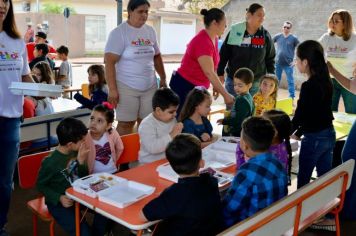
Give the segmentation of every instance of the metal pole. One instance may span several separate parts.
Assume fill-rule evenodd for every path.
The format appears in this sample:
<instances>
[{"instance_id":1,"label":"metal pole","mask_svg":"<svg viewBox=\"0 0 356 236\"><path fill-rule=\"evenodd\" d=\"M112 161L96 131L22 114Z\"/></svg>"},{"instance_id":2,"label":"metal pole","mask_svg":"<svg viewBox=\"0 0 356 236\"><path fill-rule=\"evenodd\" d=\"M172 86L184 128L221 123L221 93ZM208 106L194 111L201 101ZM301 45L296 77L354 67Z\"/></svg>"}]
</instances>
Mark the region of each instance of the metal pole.
<instances>
[{"instance_id":1,"label":"metal pole","mask_svg":"<svg viewBox=\"0 0 356 236\"><path fill-rule=\"evenodd\" d=\"M121 24L122 22L122 0L116 0L117 2L117 25Z\"/></svg>"},{"instance_id":2,"label":"metal pole","mask_svg":"<svg viewBox=\"0 0 356 236\"><path fill-rule=\"evenodd\" d=\"M36 3L37 9L37 13L41 12L40 11L40 5L39 0L37 0Z\"/></svg>"}]
</instances>

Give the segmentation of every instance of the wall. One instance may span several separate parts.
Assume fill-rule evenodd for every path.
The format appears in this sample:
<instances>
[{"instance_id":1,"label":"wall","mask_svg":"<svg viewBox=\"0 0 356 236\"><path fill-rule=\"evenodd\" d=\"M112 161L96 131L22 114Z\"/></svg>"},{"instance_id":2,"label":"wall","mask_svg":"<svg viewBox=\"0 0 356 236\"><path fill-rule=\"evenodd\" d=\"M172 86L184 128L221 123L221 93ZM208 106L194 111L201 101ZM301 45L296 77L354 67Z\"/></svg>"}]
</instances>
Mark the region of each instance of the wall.
<instances>
[{"instance_id":1,"label":"wall","mask_svg":"<svg viewBox=\"0 0 356 236\"><path fill-rule=\"evenodd\" d=\"M252 3L257 2L264 6L266 13L264 24L264 27L269 31L272 36L282 31L281 27L284 21L288 20L293 22L293 26L292 33L298 36L301 42L307 39L312 39L317 40L323 33L327 32L327 20L332 11L342 8L349 10L354 18L354 22L356 19L356 0L332 0L327 1L315 0L258 0L260 1L252 0L232 0L224 7L224 11L226 12L229 24L234 23L244 20L246 11L244 10ZM302 76L297 73L298 80L297 82L299 87L302 77Z\"/></svg>"},{"instance_id":2,"label":"wall","mask_svg":"<svg viewBox=\"0 0 356 236\"><path fill-rule=\"evenodd\" d=\"M33 27L36 32L35 26L40 23L43 23L43 21L48 21L49 25L48 37L48 41L56 47L58 47L61 45L66 44L66 27L65 20L64 16L60 14L22 13L16 13L15 16L17 25L21 33L24 34L27 28L26 23L29 18L33 24ZM68 29L68 46L70 50L70 57L82 57L85 53L85 44L82 42L85 42L85 15L81 15L80 14L69 16L67 25Z\"/></svg>"}]
</instances>

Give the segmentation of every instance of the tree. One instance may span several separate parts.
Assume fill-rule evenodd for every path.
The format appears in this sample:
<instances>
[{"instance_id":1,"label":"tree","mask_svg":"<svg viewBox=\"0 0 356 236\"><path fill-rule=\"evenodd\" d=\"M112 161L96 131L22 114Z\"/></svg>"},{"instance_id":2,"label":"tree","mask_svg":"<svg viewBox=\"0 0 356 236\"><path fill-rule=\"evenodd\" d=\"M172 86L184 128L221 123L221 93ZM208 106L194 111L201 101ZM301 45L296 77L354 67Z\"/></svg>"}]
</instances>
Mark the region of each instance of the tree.
<instances>
[{"instance_id":1,"label":"tree","mask_svg":"<svg viewBox=\"0 0 356 236\"><path fill-rule=\"evenodd\" d=\"M204 8L209 9L214 7L216 8L220 8L225 5L228 1L229 0L181 0L182 4L177 8L182 9L184 9L187 4L188 6L188 8L191 13L197 14L201 11L200 10Z\"/></svg>"},{"instance_id":2,"label":"tree","mask_svg":"<svg viewBox=\"0 0 356 236\"><path fill-rule=\"evenodd\" d=\"M64 10L67 6L61 4L53 3L45 3L42 8L42 12L47 13L59 14L63 14ZM73 7L69 7L71 15L72 14L76 14L75 9Z\"/></svg>"}]
</instances>

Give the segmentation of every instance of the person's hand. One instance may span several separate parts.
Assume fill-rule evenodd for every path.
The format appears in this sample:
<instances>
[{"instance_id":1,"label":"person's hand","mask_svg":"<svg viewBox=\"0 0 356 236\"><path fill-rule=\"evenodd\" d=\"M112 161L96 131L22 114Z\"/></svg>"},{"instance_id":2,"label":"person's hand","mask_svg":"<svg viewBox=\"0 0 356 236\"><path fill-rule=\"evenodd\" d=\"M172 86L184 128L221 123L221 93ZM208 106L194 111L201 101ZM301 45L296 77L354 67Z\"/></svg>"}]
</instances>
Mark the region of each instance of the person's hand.
<instances>
[{"instance_id":1,"label":"person's hand","mask_svg":"<svg viewBox=\"0 0 356 236\"><path fill-rule=\"evenodd\" d=\"M73 206L73 200L69 198L65 195L61 195L59 200L63 207L68 208L72 206Z\"/></svg>"},{"instance_id":2,"label":"person's hand","mask_svg":"<svg viewBox=\"0 0 356 236\"><path fill-rule=\"evenodd\" d=\"M117 90L109 90L108 94L108 98L107 101L111 104L112 104L114 108L116 108L119 101L119 95Z\"/></svg>"},{"instance_id":3,"label":"person's hand","mask_svg":"<svg viewBox=\"0 0 356 236\"><path fill-rule=\"evenodd\" d=\"M223 119L218 119L217 122L218 125L222 125L223 121Z\"/></svg>"},{"instance_id":4,"label":"person's hand","mask_svg":"<svg viewBox=\"0 0 356 236\"><path fill-rule=\"evenodd\" d=\"M350 82L350 92L354 94L355 96L356 94L356 78L355 74L353 78ZM356 68L353 73L356 74Z\"/></svg>"},{"instance_id":5,"label":"person's hand","mask_svg":"<svg viewBox=\"0 0 356 236\"><path fill-rule=\"evenodd\" d=\"M170 136L173 138L182 132L183 127L184 127L182 122L180 122L175 125L170 133Z\"/></svg>"},{"instance_id":6,"label":"person's hand","mask_svg":"<svg viewBox=\"0 0 356 236\"><path fill-rule=\"evenodd\" d=\"M228 94L224 96L224 101L226 105L233 105L233 104L235 100L235 99L231 94L227 93Z\"/></svg>"},{"instance_id":7,"label":"person's hand","mask_svg":"<svg viewBox=\"0 0 356 236\"><path fill-rule=\"evenodd\" d=\"M290 139L292 139L300 141L302 139L300 137L294 134L293 133L290 137Z\"/></svg>"},{"instance_id":8,"label":"person's hand","mask_svg":"<svg viewBox=\"0 0 356 236\"><path fill-rule=\"evenodd\" d=\"M216 142L219 138L219 136L215 135L213 135L211 139L211 142Z\"/></svg>"},{"instance_id":9,"label":"person's hand","mask_svg":"<svg viewBox=\"0 0 356 236\"><path fill-rule=\"evenodd\" d=\"M225 80L224 76L218 76L221 83L224 84L225 82Z\"/></svg>"},{"instance_id":10,"label":"person's hand","mask_svg":"<svg viewBox=\"0 0 356 236\"><path fill-rule=\"evenodd\" d=\"M86 146L85 142L82 142L80 145L78 152L77 161L78 159L79 164L81 164L81 165L87 160L90 149Z\"/></svg>"},{"instance_id":11,"label":"person's hand","mask_svg":"<svg viewBox=\"0 0 356 236\"><path fill-rule=\"evenodd\" d=\"M162 88L162 87L166 88L167 86L166 79L164 78L165 79L160 78L160 80L159 87Z\"/></svg>"},{"instance_id":12,"label":"person's hand","mask_svg":"<svg viewBox=\"0 0 356 236\"><path fill-rule=\"evenodd\" d=\"M213 95L215 101L219 96L219 92L214 88L213 89Z\"/></svg>"},{"instance_id":13,"label":"person's hand","mask_svg":"<svg viewBox=\"0 0 356 236\"><path fill-rule=\"evenodd\" d=\"M200 138L202 138L200 139L204 142L206 142L210 140L210 135L207 133L203 133Z\"/></svg>"},{"instance_id":14,"label":"person's hand","mask_svg":"<svg viewBox=\"0 0 356 236\"><path fill-rule=\"evenodd\" d=\"M329 72L332 74L334 70L334 68L330 61L327 61L327 64Z\"/></svg>"}]
</instances>

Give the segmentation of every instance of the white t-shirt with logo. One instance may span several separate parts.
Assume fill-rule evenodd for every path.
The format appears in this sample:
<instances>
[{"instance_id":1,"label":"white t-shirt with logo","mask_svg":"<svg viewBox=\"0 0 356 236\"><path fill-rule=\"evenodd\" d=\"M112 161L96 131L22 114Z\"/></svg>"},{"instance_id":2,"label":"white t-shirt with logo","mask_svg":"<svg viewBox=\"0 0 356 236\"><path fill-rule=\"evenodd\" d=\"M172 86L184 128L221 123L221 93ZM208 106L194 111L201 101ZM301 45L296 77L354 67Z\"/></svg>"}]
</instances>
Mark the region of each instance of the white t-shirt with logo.
<instances>
[{"instance_id":1,"label":"white t-shirt with logo","mask_svg":"<svg viewBox=\"0 0 356 236\"><path fill-rule=\"evenodd\" d=\"M353 32L349 40L345 41L343 38L336 35L331 36L329 33L324 33L319 40L323 47L325 51L327 58L338 71L344 75L348 77L352 77L352 70L351 65L347 65L349 64L346 59L351 51L356 48L356 34Z\"/></svg>"},{"instance_id":2,"label":"white t-shirt with logo","mask_svg":"<svg viewBox=\"0 0 356 236\"><path fill-rule=\"evenodd\" d=\"M14 95L9 89L11 82L22 82L22 76L30 74L30 70L28 65L26 47L24 42L22 38L18 39L14 39L8 36L6 32L2 31L0 34L0 116L11 118L16 118L22 116L23 110L23 95Z\"/></svg>"},{"instance_id":3,"label":"white t-shirt with logo","mask_svg":"<svg viewBox=\"0 0 356 236\"><path fill-rule=\"evenodd\" d=\"M93 140L95 147L96 154L94 166L93 173L100 173L104 172L109 173L113 173L117 171L117 169L113 160L112 155L110 148L110 144L108 138L108 134L106 133L98 140ZM105 150L100 150L102 149L107 149Z\"/></svg>"},{"instance_id":4,"label":"white t-shirt with logo","mask_svg":"<svg viewBox=\"0 0 356 236\"><path fill-rule=\"evenodd\" d=\"M126 22L121 24L110 33L105 49L105 53L112 53L120 56L120 60L115 64L116 74L116 80L121 82L130 87L137 90L144 91L150 88L156 84L156 78L153 58L160 53L155 30L150 26L146 25L146 24L139 28L132 27Z\"/></svg>"}]
</instances>

